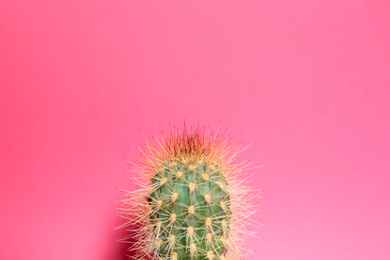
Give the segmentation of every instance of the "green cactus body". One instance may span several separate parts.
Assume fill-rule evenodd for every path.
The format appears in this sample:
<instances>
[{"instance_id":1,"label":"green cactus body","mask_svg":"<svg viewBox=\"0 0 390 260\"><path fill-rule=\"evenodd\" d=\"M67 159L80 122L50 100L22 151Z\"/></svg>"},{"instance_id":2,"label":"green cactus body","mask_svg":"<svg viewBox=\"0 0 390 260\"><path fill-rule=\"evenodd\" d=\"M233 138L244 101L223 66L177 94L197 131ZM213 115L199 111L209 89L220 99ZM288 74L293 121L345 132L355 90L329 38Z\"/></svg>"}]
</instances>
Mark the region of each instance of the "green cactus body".
<instances>
[{"instance_id":1,"label":"green cactus body","mask_svg":"<svg viewBox=\"0 0 390 260\"><path fill-rule=\"evenodd\" d=\"M152 180L154 188L149 197L149 202L151 210L150 218L153 225L153 233L156 243L154 252L158 259L181 259L185 260L218 259L224 259L230 217L229 200L229 194L227 190L227 182L218 165L211 165L202 161L194 162L183 160L166 163Z\"/></svg>"},{"instance_id":2,"label":"green cactus body","mask_svg":"<svg viewBox=\"0 0 390 260\"><path fill-rule=\"evenodd\" d=\"M250 251L244 248L245 236L255 234L244 228L250 217L255 211L248 201L257 196L245 185L245 180L240 180L239 175L245 167L244 163L234 164L233 162L240 149L222 136L209 133L205 128L175 129L162 133L162 139L155 138L145 141L145 145L141 151L138 164L133 164L133 170L138 175L132 180L139 185L139 189L129 192L127 198L123 201L126 206L121 213L129 221L123 226L129 226L129 230L134 235L129 235L128 240L136 241L132 243L130 259L177 260L237 260L250 255Z\"/></svg>"}]
</instances>

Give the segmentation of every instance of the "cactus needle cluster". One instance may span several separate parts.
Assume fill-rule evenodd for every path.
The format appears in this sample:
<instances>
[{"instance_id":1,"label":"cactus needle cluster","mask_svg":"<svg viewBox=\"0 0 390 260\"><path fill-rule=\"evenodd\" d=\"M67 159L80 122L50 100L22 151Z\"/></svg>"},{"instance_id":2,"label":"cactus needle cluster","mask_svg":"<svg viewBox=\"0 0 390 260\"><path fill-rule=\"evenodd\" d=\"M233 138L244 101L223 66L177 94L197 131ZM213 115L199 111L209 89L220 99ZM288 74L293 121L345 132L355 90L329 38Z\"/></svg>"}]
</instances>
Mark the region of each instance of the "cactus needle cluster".
<instances>
[{"instance_id":1,"label":"cactus needle cluster","mask_svg":"<svg viewBox=\"0 0 390 260\"><path fill-rule=\"evenodd\" d=\"M139 155L139 159L136 163L132 163L132 168L136 173L134 180L141 188L128 193L123 202L125 206L120 213L129 221L123 226L129 227L131 239L135 240L130 248L133 253L130 259L184 260L212 260L241 259L250 252L244 249L244 237L253 234L244 228L250 221L250 216L256 211L249 202L255 195L239 176L248 163L244 162L237 164L233 162L236 156L240 151L240 147L234 145L222 135L211 133L200 127L188 129L172 128L167 133L163 131L161 139L155 137L151 140L145 140L145 145Z\"/></svg>"}]
</instances>

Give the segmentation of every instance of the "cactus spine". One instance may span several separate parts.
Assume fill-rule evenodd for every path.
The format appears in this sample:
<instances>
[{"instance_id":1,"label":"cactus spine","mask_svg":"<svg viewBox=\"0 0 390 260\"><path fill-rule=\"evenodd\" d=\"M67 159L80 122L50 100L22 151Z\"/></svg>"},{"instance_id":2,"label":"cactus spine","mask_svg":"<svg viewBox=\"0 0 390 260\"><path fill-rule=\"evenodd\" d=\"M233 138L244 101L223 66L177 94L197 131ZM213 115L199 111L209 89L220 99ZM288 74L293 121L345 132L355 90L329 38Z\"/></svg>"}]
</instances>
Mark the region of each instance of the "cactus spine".
<instances>
[{"instance_id":1,"label":"cactus spine","mask_svg":"<svg viewBox=\"0 0 390 260\"><path fill-rule=\"evenodd\" d=\"M161 140L155 138L151 141L146 140L139 162L133 165L134 171L138 173L138 177L134 179L142 188L128 193L128 197L123 201L126 205L121 215L128 219L127 225L132 226L132 230L136 228L136 241L131 248L135 253L131 258L141 259L176 260L182 259L194 260L241 259L246 253L242 246L244 240L242 236L252 233L244 230L244 225L255 211L248 202L254 196L241 180L237 177L246 165L242 164L233 164L233 160L239 151L239 147L235 147L220 135L212 134L201 128L193 128L189 130L171 129L167 134L163 132Z\"/></svg>"}]
</instances>

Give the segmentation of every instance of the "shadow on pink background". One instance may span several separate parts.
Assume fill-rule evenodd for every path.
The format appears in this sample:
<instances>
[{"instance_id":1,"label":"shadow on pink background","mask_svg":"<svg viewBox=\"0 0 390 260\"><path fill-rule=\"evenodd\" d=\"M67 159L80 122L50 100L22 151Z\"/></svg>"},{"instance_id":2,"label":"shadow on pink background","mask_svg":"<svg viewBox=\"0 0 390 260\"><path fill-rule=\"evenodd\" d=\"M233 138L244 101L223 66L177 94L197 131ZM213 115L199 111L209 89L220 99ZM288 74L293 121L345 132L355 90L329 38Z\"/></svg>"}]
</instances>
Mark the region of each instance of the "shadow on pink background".
<instances>
[{"instance_id":1,"label":"shadow on pink background","mask_svg":"<svg viewBox=\"0 0 390 260\"><path fill-rule=\"evenodd\" d=\"M279 260L390 259L389 235L390 229L389 103L390 99L390 4L385 1L132 1L1 1L0 6L0 155L0 259L115 260L124 260L126 244L115 242L125 233L112 229L124 222L114 214L122 193L117 189L133 189L135 185L121 178L128 178L127 149L135 150L142 139L139 128L148 136L160 132L160 124L187 122L205 124L215 131L219 124L245 145L256 142L241 155L264 167L256 170L254 185L265 190L261 210L256 217L266 226L259 230L262 239L251 239L247 246L255 253L250 259Z\"/></svg>"}]
</instances>

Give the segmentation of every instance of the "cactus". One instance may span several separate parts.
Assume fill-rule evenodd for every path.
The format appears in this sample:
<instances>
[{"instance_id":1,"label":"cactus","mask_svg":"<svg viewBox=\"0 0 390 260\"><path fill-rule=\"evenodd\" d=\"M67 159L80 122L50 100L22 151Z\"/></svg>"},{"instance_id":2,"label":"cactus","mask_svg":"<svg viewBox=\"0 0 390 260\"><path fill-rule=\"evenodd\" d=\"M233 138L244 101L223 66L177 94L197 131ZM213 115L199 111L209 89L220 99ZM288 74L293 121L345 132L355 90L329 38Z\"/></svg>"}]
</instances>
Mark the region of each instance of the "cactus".
<instances>
[{"instance_id":1,"label":"cactus","mask_svg":"<svg viewBox=\"0 0 390 260\"><path fill-rule=\"evenodd\" d=\"M193 128L189 130L185 127L181 130L176 128L172 129L167 133L163 132L161 141L156 137L151 141L145 140L145 147L141 151L138 163L133 164L133 169L137 174L134 180L141 188L127 193L127 197L123 200L125 207L120 214L129 221L123 226L130 226L131 238L136 240L130 248L135 253L129 258L138 259L176 260L183 259L193 260L242 259L250 250L243 250L244 236L254 234L244 229L249 220L249 216L255 212L249 201L258 194L252 192L238 176L247 165L246 162L234 165L233 160L240 151L240 147L233 145L230 139L225 139L223 135L213 134L202 128Z\"/></svg>"}]
</instances>

